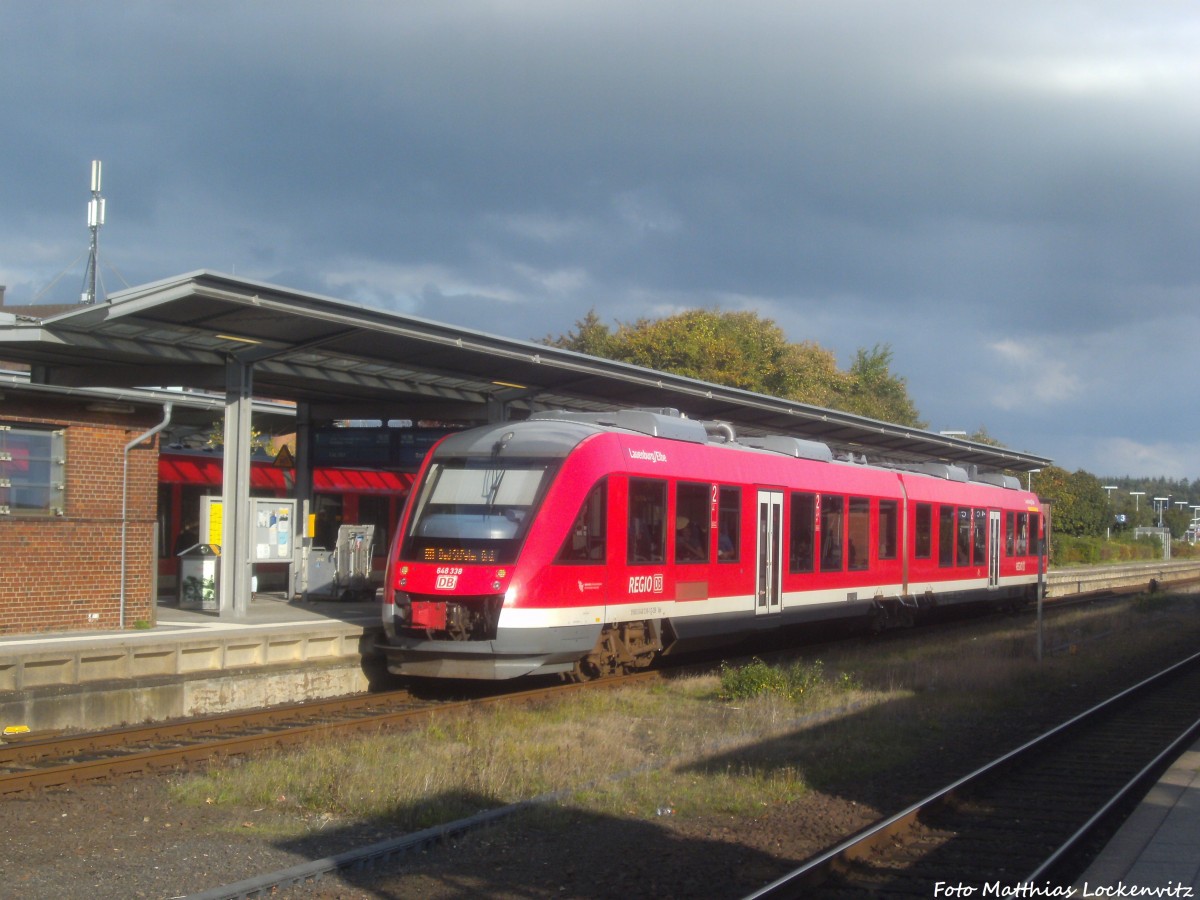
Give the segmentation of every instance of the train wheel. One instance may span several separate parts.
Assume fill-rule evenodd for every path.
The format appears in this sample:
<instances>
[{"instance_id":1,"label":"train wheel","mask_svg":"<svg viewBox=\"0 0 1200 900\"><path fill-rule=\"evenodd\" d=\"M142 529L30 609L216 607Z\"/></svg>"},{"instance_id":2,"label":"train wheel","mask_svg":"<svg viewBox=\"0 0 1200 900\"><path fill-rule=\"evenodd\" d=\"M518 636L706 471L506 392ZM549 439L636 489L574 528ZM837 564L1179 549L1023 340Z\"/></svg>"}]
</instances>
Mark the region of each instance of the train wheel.
<instances>
[{"instance_id":1,"label":"train wheel","mask_svg":"<svg viewBox=\"0 0 1200 900\"><path fill-rule=\"evenodd\" d=\"M593 650L576 664L569 679L578 682L624 674L649 666L662 649L661 639L656 622L647 620L605 626Z\"/></svg>"}]
</instances>

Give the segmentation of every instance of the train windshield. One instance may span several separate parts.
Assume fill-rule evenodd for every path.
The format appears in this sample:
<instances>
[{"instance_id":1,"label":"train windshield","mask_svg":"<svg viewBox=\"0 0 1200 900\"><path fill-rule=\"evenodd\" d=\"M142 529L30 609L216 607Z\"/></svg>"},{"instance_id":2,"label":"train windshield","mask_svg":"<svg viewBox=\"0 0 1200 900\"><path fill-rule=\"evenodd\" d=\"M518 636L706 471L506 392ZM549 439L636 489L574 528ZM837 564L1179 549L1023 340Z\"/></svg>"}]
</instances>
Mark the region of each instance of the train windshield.
<instances>
[{"instance_id":1,"label":"train windshield","mask_svg":"<svg viewBox=\"0 0 1200 900\"><path fill-rule=\"evenodd\" d=\"M404 559L448 563L510 563L515 561L536 509L551 480L558 461L452 458L433 462L419 490L417 504L406 535L402 555Z\"/></svg>"}]
</instances>

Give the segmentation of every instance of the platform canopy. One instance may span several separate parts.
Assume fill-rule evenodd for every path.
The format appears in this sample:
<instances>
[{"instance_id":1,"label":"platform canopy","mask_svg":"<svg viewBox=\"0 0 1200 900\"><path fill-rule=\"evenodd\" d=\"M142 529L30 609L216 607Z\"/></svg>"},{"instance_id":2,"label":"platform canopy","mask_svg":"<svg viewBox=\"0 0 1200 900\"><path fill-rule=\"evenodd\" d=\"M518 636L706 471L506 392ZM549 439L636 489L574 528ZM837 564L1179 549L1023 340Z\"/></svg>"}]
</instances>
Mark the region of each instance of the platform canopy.
<instances>
[{"instance_id":1,"label":"platform canopy","mask_svg":"<svg viewBox=\"0 0 1200 900\"><path fill-rule=\"evenodd\" d=\"M727 422L744 435L785 434L825 442L838 452L897 462L936 462L1029 472L1050 464L1047 458L910 428L528 342L501 337L208 271L199 271L111 295L108 302L86 305L39 321L0 317L0 358L29 364L32 383L56 386L155 387L174 386L225 392L230 362L252 367L254 396L307 404L313 420L402 418L470 422L523 417L532 411L556 408L594 412L633 407L672 407L692 418Z\"/></svg>"}]
</instances>

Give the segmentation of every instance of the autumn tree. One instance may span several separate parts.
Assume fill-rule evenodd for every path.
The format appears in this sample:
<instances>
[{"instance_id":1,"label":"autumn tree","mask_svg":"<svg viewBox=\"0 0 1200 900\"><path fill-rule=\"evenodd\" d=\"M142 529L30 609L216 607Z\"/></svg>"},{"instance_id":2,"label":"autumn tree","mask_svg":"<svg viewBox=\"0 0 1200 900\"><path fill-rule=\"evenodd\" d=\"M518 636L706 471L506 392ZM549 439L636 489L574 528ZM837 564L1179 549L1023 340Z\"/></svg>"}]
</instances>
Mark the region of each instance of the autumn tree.
<instances>
[{"instance_id":1,"label":"autumn tree","mask_svg":"<svg viewBox=\"0 0 1200 900\"><path fill-rule=\"evenodd\" d=\"M924 427L908 395L905 380L890 373L891 349L878 345L870 351L860 350L849 371L839 371L834 354L813 342L790 343L779 326L751 311L727 312L714 309L694 309L666 318L619 324L615 332L602 323L593 309L567 335L543 340L549 345L614 359L706 381L822 407L838 409L913 427Z\"/></svg>"}]
</instances>

